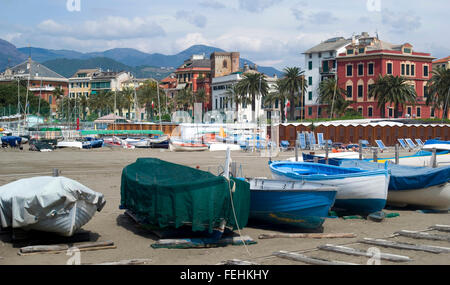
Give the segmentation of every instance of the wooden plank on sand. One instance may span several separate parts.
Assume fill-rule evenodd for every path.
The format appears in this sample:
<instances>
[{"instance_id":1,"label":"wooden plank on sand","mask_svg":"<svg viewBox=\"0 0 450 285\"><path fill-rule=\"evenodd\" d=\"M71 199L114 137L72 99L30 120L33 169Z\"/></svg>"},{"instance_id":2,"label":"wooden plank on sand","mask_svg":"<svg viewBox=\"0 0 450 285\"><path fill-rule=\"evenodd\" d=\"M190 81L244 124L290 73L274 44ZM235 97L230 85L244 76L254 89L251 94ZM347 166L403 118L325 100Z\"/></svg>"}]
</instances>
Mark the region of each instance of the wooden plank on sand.
<instances>
[{"instance_id":1,"label":"wooden plank on sand","mask_svg":"<svg viewBox=\"0 0 450 285\"><path fill-rule=\"evenodd\" d=\"M348 233L328 234L319 233L305 234L281 234L276 233L272 234L263 234L259 236L259 239L263 239L284 238L304 238L319 239L340 238L353 238L357 237L357 235L352 233Z\"/></svg>"},{"instance_id":2,"label":"wooden plank on sand","mask_svg":"<svg viewBox=\"0 0 450 285\"><path fill-rule=\"evenodd\" d=\"M438 241L450 241L450 235L442 235L427 233L423 232L411 231L404 230L396 233L396 234L400 234L398 235L402 236L417 239L422 239Z\"/></svg>"},{"instance_id":3,"label":"wooden plank on sand","mask_svg":"<svg viewBox=\"0 0 450 285\"><path fill-rule=\"evenodd\" d=\"M448 253L450 252L450 248L434 246L426 245L418 245L406 243L396 242L379 239L366 238L362 240L359 242L367 244L380 246L393 248L400 249L410 250L421 251L438 254L441 253Z\"/></svg>"},{"instance_id":4,"label":"wooden plank on sand","mask_svg":"<svg viewBox=\"0 0 450 285\"><path fill-rule=\"evenodd\" d=\"M146 265L152 262L152 260L150 259L133 259L129 260L125 260L117 262L112 262L97 264L95 265Z\"/></svg>"},{"instance_id":5,"label":"wooden plank on sand","mask_svg":"<svg viewBox=\"0 0 450 285\"><path fill-rule=\"evenodd\" d=\"M274 256L285 259L302 262L307 264L318 265L358 265L358 264L329 260L316 258L312 258L301 254L284 251L279 251L272 254Z\"/></svg>"},{"instance_id":6,"label":"wooden plank on sand","mask_svg":"<svg viewBox=\"0 0 450 285\"><path fill-rule=\"evenodd\" d=\"M53 254L65 253L70 249L68 245L53 245L49 246L34 246L24 247L20 249L18 254L22 256L40 254L44 253ZM77 249L80 251L93 251L107 249L115 249L116 247L112 241L108 241L104 242L98 242L76 245L71 248Z\"/></svg>"},{"instance_id":7,"label":"wooden plank on sand","mask_svg":"<svg viewBox=\"0 0 450 285\"><path fill-rule=\"evenodd\" d=\"M259 265L258 263L254 263L249 261L243 261L238 259L235 259L231 260L223 261L217 265L227 265L246 266Z\"/></svg>"},{"instance_id":8,"label":"wooden plank on sand","mask_svg":"<svg viewBox=\"0 0 450 285\"><path fill-rule=\"evenodd\" d=\"M195 248L202 248L221 247L229 245L243 245L244 243L248 245L257 243L249 236L245 236L237 237L229 237L218 240L210 239L193 238L191 239L162 239L151 245L152 248L174 248L178 249Z\"/></svg>"},{"instance_id":9,"label":"wooden plank on sand","mask_svg":"<svg viewBox=\"0 0 450 285\"><path fill-rule=\"evenodd\" d=\"M373 256L373 254L369 253L369 252L347 247L334 245L330 244L325 244L327 245L322 245L318 247L318 249L326 251L334 252L339 253L356 256L362 256L370 258L374 257ZM380 258L384 260L392 261L393 262L407 262L412 261L412 259L406 256L390 254L388 253L380 253Z\"/></svg>"},{"instance_id":10,"label":"wooden plank on sand","mask_svg":"<svg viewBox=\"0 0 450 285\"><path fill-rule=\"evenodd\" d=\"M437 231L446 232L450 232L450 225L437 225L430 227L430 228Z\"/></svg>"}]
</instances>

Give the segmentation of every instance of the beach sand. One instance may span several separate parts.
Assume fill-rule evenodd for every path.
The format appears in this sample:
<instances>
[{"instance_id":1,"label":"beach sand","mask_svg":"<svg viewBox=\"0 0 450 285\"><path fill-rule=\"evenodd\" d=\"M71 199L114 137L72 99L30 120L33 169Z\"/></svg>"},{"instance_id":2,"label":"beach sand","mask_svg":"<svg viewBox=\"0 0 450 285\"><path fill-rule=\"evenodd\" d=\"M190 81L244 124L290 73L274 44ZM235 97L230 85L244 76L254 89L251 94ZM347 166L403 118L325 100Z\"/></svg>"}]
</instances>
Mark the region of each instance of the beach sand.
<instances>
[{"instance_id":1,"label":"beach sand","mask_svg":"<svg viewBox=\"0 0 450 285\"><path fill-rule=\"evenodd\" d=\"M381 223L363 220L327 219L324 225L324 233L356 233L358 238L350 239L317 240L309 239L280 239L258 240L260 234L281 231L264 227L250 226L242 230L242 235L248 235L257 240L258 244L248 246L248 251L242 246L230 246L222 248L198 249L153 249L149 246L156 241L157 237L139 227L119 209L121 174L123 168L142 157L154 157L200 169L217 174L225 159L225 152L179 153L172 153L165 150L128 150L103 148L96 150L59 150L49 153L9 150L0 150L0 186L24 178L51 175L53 168L58 168L63 176L76 180L96 191L104 194L107 201L106 207L82 228L98 236L99 241L113 240L118 248L81 253L81 264L93 264L133 259L151 259L153 265L213 265L225 260L235 259L246 260L267 265L301 265L302 263L285 260L270 256L273 252L281 250L296 252L308 252L306 255L337 260L366 264L368 259L314 250L317 246L329 243L342 245L347 244L352 247L366 250L372 246L355 244L358 240L366 237L375 238L386 238L400 230L424 230L436 224L450 224L450 214L425 214L410 210L386 210L387 213L399 213L400 217L387 219ZM45 265L64 265L70 257L65 254L42 254L31 256L18 256L18 251L8 239L8 235L0 235L0 265L32 264ZM234 162L242 165L243 175L247 177L271 177L267 158L262 158L256 154L239 152L233 152L232 157ZM404 250L380 248L384 252L409 256L414 260L406 264L443 264L450 265L450 253L436 254ZM392 240L450 247L450 242L419 240L397 237ZM275 161L295 156L293 152L282 153ZM394 264L383 260L381 264ZM384 153L380 157L393 155Z\"/></svg>"}]
</instances>

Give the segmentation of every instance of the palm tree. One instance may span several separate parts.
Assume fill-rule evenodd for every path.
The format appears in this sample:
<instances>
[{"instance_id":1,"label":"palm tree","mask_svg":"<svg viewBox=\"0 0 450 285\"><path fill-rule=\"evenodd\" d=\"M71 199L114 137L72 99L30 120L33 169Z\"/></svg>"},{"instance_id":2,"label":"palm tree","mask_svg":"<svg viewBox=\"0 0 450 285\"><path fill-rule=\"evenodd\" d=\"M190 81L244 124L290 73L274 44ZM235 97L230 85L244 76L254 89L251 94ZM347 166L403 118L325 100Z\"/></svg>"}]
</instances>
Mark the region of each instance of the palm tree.
<instances>
[{"instance_id":1,"label":"palm tree","mask_svg":"<svg viewBox=\"0 0 450 285\"><path fill-rule=\"evenodd\" d=\"M399 76L394 76L390 75L382 76L380 75L375 83L373 87L369 92L369 96L373 96L378 102L378 106L382 111L382 117L385 117L385 108L386 104L394 105L394 117L398 119L399 113L399 107L407 103L414 104L416 103L417 94L413 86L409 85L406 78Z\"/></svg>"},{"instance_id":2,"label":"palm tree","mask_svg":"<svg viewBox=\"0 0 450 285\"><path fill-rule=\"evenodd\" d=\"M79 101L80 111L82 115L83 120L86 120L86 111L88 107L88 97L86 95L82 95L79 97Z\"/></svg>"},{"instance_id":3,"label":"palm tree","mask_svg":"<svg viewBox=\"0 0 450 285\"><path fill-rule=\"evenodd\" d=\"M346 91L338 86L336 78L328 78L320 83L319 88L319 94L318 103L322 105L327 105L328 110L328 114L330 114L330 118L334 118L336 113L339 116L343 114L350 104L354 103L354 101L345 101Z\"/></svg>"},{"instance_id":4,"label":"palm tree","mask_svg":"<svg viewBox=\"0 0 450 285\"><path fill-rule=\"evenodd\" d=\"M288 99L288 95L285 91L282 84L283 84L283 80L279 79L275 87L276 88L276 92L269 93L266 97L265 100L265 104L272 104L270 105L276 104L277 101L280 106L281 116L282 123L283 122L284 122L286 118L285 113L285 106L286 102Z\"/></svg>"},{"instance_id":5,"label":"palm tree","mask_svg":"<svg viewBox=\"0 0 450 285\"><path fill-rule=\"evenodd\" d=\"M428 96L426 102L427 105L435 109L442 109L443 113L442 120L446 119L448 116L450 105L450 69L446 69L439 67L433 71L433 76L428 82Z\"/></svg>"},{"instance_id":6,"label":"palm tree","mask_svg":"<svg viewBox=\"0 0 450 285\"><path fill-rule=\"evenodd\" d=\"M249 73L244 73L243 79L237 83L237 89L241 102L251 103L252 107L252 121L255 122L256 101L257 97L261 96L263 98L268 95L268 91L269 89L267 81L264 74L258 73Z\"/></svg>"},{"instance_id":7,"label":"palm tree","mask_svg":"<svg viewBox=\"0 0 450 285\"><path fill-rule=\"evenodd\" d=\"M120 93L120 101L118 101L120 106L126 108L128 111L128 119L132 118L131 117L131 109L134 103L135 97L134 93L134 89L130 87L127 87L118 93Z\"/></svg>"},{"instance_id":8,"label":"palm tree","mask_svg":"<svg viewBox=\"0 0 450 285\"><path fill-rule=\"evenodd\" d=\"M53 92L53 99L54 97L57 104L57 106L59 106L61 102L60 102L63 97L64 99L64 89L63 91L60 87L56 87L54 91ZM62 112L58 114L58 115L60 118L62 114L64 114L63 111L63 110L60 111Z\"/></svg>"},{"instance_id":9,"label":"palm tree","mask_svg":"<svg viewBox=\"0 0 450 285\"><path fill-rule=\"evenodd\" d=\"M301 118L305 117L304 116L303 103L304 105L304 95L307 89L308 85L302 73L298 67L288 67L284 69L284 76L282 86L281 86L285 92L289 93L289 100L291 105L289 115L289 120L295 120L295 110L296 110L295 106L300 102L301 110ZM298 94L298 96L295 95Z\"/></svg>"},{"instance_id":10,"label":"palm tree","mask_svg":"<svg viewBox=\"0 0 450 285\"><path fill-rule=\"evenodd\" d=\"M99 114L99 118L100 116L109 114L114 108L114 96L113 92L109 91L101 91L96 94L92 95L91 95L88 101L88 105L90 110Z\"/></svg>"},{"instance_id":11,"label":"palm tree","mask_svg":"<svg viewBox=\"0 0 450 285\"><path fill-rule=\"evenodd\" d=\"M152 81L146 81L143 86L141 86L137 92L138 101L138 105L142 108L143 106L146 110L147 116L147 120L154 116L153 115L152 104L156 104L157 105L158 100L157 87L156 83ZM156 106L157 108L160 106Z\"/></svg>"}]
</instances>

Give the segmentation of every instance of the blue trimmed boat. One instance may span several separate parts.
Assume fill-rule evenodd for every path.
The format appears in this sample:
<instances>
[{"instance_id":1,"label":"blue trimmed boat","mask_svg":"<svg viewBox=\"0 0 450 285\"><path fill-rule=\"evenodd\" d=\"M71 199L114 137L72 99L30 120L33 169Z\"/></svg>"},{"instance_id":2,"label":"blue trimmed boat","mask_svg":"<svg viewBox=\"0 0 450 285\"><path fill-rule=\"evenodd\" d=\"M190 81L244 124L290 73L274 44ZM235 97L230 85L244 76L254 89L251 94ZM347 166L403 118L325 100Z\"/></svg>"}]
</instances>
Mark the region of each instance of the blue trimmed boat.
<instances>
[{"instance_id":1,"label":"blue trimmed boat","mask_svg":"<svg viewBox=\"0 0 450 285\"><path fill-rule=\"evenodd\" d=\"M369 214L380 211L385 208L388 193L389 179L390 177L388 169L365 170L346 168L322 164L293 162L275 162L269 165L274 179L278 180L295 181L300 181L318 183L338 188L336 197L335 208L346 210L350 212L361 214Z\"/></svg>"},{"instance_id":2,"label":"blue trimmed boat","mask_svg":"<svg viewBox=\"0 0 450 285\"><path fill-rule=\"evenodd\" d=\"M249 179L251 193L250 214L250 219L267 222L273 225L286 225L298 228L313 229L321 227L328 216L329 212L335 201L337 193L337 188L315 183L305 183L298 181L280 181L261 179Z\"/></svg>"}]
</instances>

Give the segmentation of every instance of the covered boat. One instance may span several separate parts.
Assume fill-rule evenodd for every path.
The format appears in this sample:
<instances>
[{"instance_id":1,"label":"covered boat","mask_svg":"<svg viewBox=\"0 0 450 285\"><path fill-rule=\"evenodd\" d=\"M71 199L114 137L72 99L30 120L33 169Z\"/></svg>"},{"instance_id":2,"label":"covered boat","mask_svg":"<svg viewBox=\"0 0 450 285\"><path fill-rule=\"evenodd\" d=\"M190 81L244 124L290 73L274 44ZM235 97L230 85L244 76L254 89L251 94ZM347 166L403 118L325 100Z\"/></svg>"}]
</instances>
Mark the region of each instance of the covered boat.
<instances>
[{"instance_id":1,"label":"covered boat","mask_svg":"<svg viewBox=\"0 0 450 285\"><path fill-rule=\"evenodd\" d=\"M15 148L20 146L21 145L23 140L21 137L13 136L3 136L5 137L1 137L1 141L3 146L7 146Z\"/></svg>"},{"instance_id":2,"label":"covered boat","mask_svg":"<svg viewBox=\"0 0 450 285\"><path fill-rule=\"evenodd\" d=\"M34 230L55 233L64 236L71 236L84 225L89 222L96 212L100 212L106 203L103 194L95 192L87 187L73 180L63 177L34 177L36 178L23 179L0 187L0 224L2 228L21 228L25 230Z\"/></svg>"},{"instance_id":3,"label":"covered boat","mask_svg":"<svg viewBox=\"0 0 450 285\"><path fill-rule=\"evenodd\" d=\"M151 148L159 148L168 149L169 147L169 137L166 135L162 135L164 136L156 136L152 137L149 139Z\"/></svg>"},{"instance_id":4,"label":"covered boat","mask_svg":"<svg viewBox=\"0 0 450 285\"><path fill-rule=\"evenodd\" d=\"M328 216L329 212L335 201L338 188L316 183L307 183L300 181L282 181L262 179L250 179L251 199L250 218L256 220L278 225L286 225L301 228L313 229L321 227Z\"/></svg>"},{"instance_id":5,"label":"covered boat","mask_svg":"<svg viewBox=\"0 0 450 285\"><path fill-rule=\"evenodd\" d=\"M83 147L83 143L80 141L62 141L57 143L57 148L73 148L82 149Z\"/></svg>"},{"instance_id":6,"label":"covered boat","mask_svg":"<svg viewBox=\"0 0 450 285\"><path fill-rule=\"evenodd\" d=\"M425 167L432 167L432 154L431 150L422 150L411 156L404 156L399 158L400 165L410 166ZM436 162L438 167L446 166L450 165L450 151L439 151L436 155ZM390 157L392 158L378 159L378 163L384 163L387 161L395 164L395 157ZM374 160L368 160L373 161Z\"/></svg>"},{"instance_id":7,"label":"covered boat","mask_svg":"<svg viewBox=\"0 0 450 285\"><path fill-rule=\"evenodd\" d=\"M328 165L313 163L287 162L275 162L269 165L274 179L280 180L314 182L337 187L338 189L335 205L336 208L343 209L352 212L363 214L368 214L380 211L385 207L387 198L389 181L389 172L385 169L370 170L370 171L346 168Z\"/></svg>"},{"instance_id":8,"label":"covered boat","mask_svg":"<svg viewBox=\"0 0 450 285\"><path fill-rule=\"evenodd\" d=\"M186 225L192 227L193 232L202 232L207 231L211 234L215 229L224 226L231 229L244 228L247 224L250 205L250 186L247 182L235 179L228 180L224 177L214 175L208 172L152 158L140 158L135 163L123 168L121 190L121 209L126 209L132 211L138 220L145 224L160 228L179 228Z\"/></svg>"},{"instance_id":9,"label":"covered boat","mask_svg":"<svg viewBox=\"0 0 450 285\"><path fill-rule=\"evenodd\" d=\"M445 141L437 139L433 139L435 140L430 140L426 141L426 142L422 148L424 150L430 150L435 149L438 151L450 151L450 141Z\"/></svg>"},{"instance_id":10,"label":"covered boat","mask_svg":"<svg viewBox=\"0 0 450 285\"><path fill-rule=\"evenodd\" d=\"M438 168L417 167L389 164L387 168L391 171L391 176L389 185L388 204L399 206L404 206L411 205L440 210L446 210L450 209L450 166ZM354 168L366 170L376 170L385 167L377 163L355 160L341 160L340 166L348 168Z\"/></svg>"}]
</instances>

